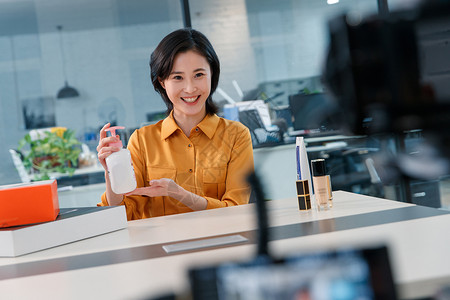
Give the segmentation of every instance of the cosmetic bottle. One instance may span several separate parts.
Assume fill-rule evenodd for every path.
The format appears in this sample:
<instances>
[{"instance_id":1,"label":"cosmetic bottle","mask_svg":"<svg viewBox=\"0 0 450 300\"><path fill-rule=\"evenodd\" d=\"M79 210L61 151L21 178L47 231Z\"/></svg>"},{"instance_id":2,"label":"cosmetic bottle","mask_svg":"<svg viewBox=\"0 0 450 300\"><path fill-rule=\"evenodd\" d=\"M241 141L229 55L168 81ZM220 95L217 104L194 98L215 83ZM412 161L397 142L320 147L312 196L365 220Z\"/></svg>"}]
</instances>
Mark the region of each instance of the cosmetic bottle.
<instances>
[{"instance_id":1,"label":"cosmetic bottle","mask_svg":"<svg viewBox=\"0 0 450 300\"><path fill-rule=\"evenodd\" d=\"M304 141L303 137L296 137L296 153L297 175L296 185L297 193L298 205L300 211L305 211L310 210L313 206L312 192L311 176L308 159Z\"/></svg>"},{"instance_id":2,"label":"cosmetic bottle","mask_svg":"<svg viewBox=\"0 0 450 300\"><path fill-rule=\"evenodd\" d=\"M134 169L132 165L131 155L128 149L124 149L121 141L115 143L111 143L110 146L123 148L117 152L113 153L106 158L106 163L110 180L111 186L112 191L116 194L124 194L133 191L137 186L135 176ZM124 129L125 127L120 126L116 126L105 129L105 130L110 132L112 137L116 135L115 131L118 129Z\"/></svg>"},{"instance_id":3,"label":"cosmetic bottle","mask_svg":"<svg viewBox=\"0 0 450 300\"><path fill-rule=\"evenodd\" d=\"M319 210L329 210L332 206L332 194L330 176L326 173L325 160L323 159L317 159L311 161L312 167L312 178L317 208Z\"/></svg>"}]
</instances>

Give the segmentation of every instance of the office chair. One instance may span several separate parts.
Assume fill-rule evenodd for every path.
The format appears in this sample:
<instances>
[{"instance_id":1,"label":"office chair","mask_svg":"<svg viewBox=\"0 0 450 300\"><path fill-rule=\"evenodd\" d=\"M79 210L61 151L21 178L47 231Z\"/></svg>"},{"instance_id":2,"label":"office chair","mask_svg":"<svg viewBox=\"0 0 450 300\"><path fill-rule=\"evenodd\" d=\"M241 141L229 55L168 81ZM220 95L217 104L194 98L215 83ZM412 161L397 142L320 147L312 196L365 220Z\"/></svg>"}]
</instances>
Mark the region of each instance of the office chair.
<instances>
[{"instance_id":1,"label":"office chair","mask_svg":"<svg viewBox=\"0 0 450 300\"><path fill-rule=\"evenodd\" d=\"M378 188L374 190L371 175L371 171L367 166L366 160L371 157L369 156L379 150L376 148L356 147L358 148L351 148L343 150L334 150L323 154L327 160L327 167L331 176L332 190L341 190L375 196L383 196L379 192Z\"/></svg>"}]
</instances>

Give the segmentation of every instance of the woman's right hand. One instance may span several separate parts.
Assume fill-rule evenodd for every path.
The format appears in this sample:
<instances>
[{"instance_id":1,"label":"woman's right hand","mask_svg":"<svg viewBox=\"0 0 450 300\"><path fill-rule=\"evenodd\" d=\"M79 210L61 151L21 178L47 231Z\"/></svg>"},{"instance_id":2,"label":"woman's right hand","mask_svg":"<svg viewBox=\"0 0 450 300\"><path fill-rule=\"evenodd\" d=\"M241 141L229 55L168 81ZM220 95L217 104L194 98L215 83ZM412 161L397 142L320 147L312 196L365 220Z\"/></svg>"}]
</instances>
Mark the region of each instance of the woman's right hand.
<instances>
[{"instance_id":1,"label":"woman's right hand","mask_svg":"<svg viewBox=\"0 0 450 300\"><path fill-rule=\"evenodd\" d=\"M119 142L120 140L119 135L107 137L107 133L105 130L110 127L110 123L106 123L100 131L100 138L99 143L97 147L98 157L99 161L105 170L106 172L107 170L106 161L105 161L107 157L113 153L118 151L122 149L120 147L116 147L110 146L110 143Z\"/></svg>"}]
</instances>

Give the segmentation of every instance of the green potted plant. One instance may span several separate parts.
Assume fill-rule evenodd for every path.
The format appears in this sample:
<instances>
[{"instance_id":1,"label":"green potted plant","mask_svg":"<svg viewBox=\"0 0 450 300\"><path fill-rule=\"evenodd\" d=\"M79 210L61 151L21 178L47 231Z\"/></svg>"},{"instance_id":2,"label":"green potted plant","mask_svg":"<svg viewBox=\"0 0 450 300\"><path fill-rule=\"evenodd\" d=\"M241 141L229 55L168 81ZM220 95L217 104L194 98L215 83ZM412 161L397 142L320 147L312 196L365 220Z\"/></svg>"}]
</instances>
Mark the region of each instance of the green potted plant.
<instances>
[{"instance_id":1,"label":"green potted plant","mask_svg":"<svg viewBox=\"0 0 450 300\"><path fill-rule=\"evenodd\" d=\"M72 176L78 164L78 157L81 151L78 146L80 143L77 139L73 130L68 129L61 127L53 128L48 131L44 131L38 134L37 138L33 139L29 133L24 136L19 142L18 150L24 149L23 154L23 163L28 172L34 174L34 180L45 180L50 178L49 173L67 173Z\"/></svg>"}]
</instances>

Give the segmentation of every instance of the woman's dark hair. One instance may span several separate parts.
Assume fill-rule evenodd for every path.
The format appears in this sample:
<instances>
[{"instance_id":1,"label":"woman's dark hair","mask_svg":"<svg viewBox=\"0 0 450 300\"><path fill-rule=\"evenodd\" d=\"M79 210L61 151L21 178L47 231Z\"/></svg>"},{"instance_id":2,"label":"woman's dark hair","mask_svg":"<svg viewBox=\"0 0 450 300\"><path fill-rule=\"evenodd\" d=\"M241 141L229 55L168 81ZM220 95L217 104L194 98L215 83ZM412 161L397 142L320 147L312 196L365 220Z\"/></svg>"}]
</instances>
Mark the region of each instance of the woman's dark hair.
<instances>
[{"instance_id":1,"label":"woman's dark hair","mask_svg":"<svg viewBox=\"0 0 450 300\"><path fill-rule=\"evenodd\" d=\"M162 97L167 107L167 115L173 109L173 105L167 95L165 89L161 86L160 81L168 78L172 70L175 57L177 54L186 52L192 50L205 57L209 64L211 71L211 91L206 101L206 114L212 114L217 113L218 109L211 96L217 88L220 74L220 65L219 60L211 44L205 35L193 29L187 28L176 30L163 38L151 55L150 62L150 70L152 83L155 89Z\"/></svg>"}]
</instances>

